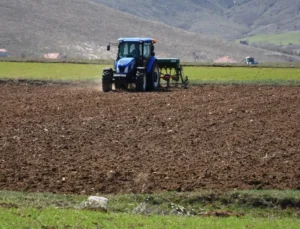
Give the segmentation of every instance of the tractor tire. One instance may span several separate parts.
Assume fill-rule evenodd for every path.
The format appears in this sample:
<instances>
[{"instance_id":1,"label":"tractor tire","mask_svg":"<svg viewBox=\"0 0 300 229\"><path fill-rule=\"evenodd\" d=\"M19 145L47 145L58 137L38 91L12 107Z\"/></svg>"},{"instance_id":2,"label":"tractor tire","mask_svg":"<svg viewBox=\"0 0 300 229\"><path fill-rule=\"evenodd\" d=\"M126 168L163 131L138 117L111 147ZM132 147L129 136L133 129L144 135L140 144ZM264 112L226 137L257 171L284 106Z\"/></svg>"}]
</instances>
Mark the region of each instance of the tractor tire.
<instances>
[{"instance_id":1,"label":"tractor tire","mask_svg":"<svg viewBox=\"0 0 300 229\"><path fill-rule=\"evenodd\" d=\"M112 90L113 73L112 69L105 69L103 70L102 81L102 88L103 92L108 92Z\"/></svg>"},{"instance_id":2,"label":"tractor tire","mask_svg":"<svg viewBox=\"0 0 300 229\"><path fill-rule=\"evenodd\" d=\"M138 68L136 74L136 91L141 92L147 91L146 90L146 76L145 69L143 68Z\"/></svg>"},{"instance_id":3,"label":"tractor tire","mask_svg":"<svg viewBox=\"0 0 300 229\"><path fill-rule=\"evenodd\" d=\"M153 65L151 70L149 74L148 72L147 79L147 83L146 90L149 91L155 91L159 90L160 86L160 74L158 66L156 62Z\"/></svg>"}]
</instances>

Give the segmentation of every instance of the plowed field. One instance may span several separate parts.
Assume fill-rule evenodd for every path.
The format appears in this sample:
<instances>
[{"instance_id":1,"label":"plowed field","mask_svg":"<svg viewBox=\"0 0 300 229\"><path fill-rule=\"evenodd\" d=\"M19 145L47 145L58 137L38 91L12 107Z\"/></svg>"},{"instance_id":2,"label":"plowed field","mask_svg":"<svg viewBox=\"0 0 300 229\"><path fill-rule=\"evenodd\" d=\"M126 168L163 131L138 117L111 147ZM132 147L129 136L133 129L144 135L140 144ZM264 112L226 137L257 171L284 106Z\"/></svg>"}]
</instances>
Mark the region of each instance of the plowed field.
<instances>
[{"instance_id":1,"label":"plowed field","mask_svg":"<svg viewBox=\"0 0 300 229\"><path fill-rule=\"evenodd\" d=\"M174 89L168 92L146 93L118 92L103 93L93 87L64 85L33 85L18 83L5 83L0 85L0 189L5 190L34 191L43 191L57 193L81 193L90 194L94 193L153 192L170 190L185 191L210 190L221 191L237 189L300 189L300 86L248 86L242 85L214 86L210 85L194 86L188 89Z\"/></svg>"}]
</instances>

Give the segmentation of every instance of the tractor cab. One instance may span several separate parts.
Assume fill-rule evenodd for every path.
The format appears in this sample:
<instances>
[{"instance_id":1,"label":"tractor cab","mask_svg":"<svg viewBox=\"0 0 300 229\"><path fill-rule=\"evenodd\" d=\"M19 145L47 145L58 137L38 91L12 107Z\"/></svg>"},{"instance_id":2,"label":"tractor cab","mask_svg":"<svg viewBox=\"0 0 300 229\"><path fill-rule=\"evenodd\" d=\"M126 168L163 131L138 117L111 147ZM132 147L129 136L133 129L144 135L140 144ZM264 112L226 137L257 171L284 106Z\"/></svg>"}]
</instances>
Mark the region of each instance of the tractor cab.
<instances>
[{"instance_id":1,"label":"tractor cab","mask_svg":"<svg viewBox=\"0 0 300 229\"><path fill-rule=\"evenodd\" d=\"M128 63L134 61L135 61L137 67L145 67L146 63L146 61L155 56L154 49L154 45L156 42L156 40L151 38L119 38L118 49L117 57L115 63L115 68L117 63L117 66L120 59L122 63L126 62ZM110 44L107 48L108 52L110 49ZM115 70L117 69L116 67Z\"/></svg>"},{"instance_id":2,"label":"tractor cab","mask_svg":"<svg viewBox=\"0 0 300 229\"><path fill-rule=\"evenodd\" d=\"M121 38L119 39L118 52L117 57L115 65L119 66L120 59L122 63L134 61L136 65L136 67L146 67L147 63L147 62L150 58L155 56L154 49L154 43L156 43L156 40L151 38Z\"/></svg>"}]
</instances>

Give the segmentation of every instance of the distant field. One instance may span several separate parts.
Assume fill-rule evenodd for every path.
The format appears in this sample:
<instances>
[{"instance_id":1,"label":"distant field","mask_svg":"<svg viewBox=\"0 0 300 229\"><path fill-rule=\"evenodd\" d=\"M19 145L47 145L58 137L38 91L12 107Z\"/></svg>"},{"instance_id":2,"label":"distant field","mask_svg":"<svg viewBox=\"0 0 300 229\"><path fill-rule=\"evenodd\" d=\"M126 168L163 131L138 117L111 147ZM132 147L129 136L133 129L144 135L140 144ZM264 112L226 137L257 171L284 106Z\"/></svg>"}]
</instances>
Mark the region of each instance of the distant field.
<instances>
[{"instance_id":1,"label":"distant field","mask_svg":"<svg viewBox=\"0 0 300 229\"><path fill-rule=\"evenodd\" d=\"M83 80L81 81L90 80L101 79L102 70L105 65L85 64L79 64L57 63L34 63L12 62L0 62L0 78L11 79L26 79L49 80Z\"/></svg>"},{"instance_id":2,"label":"distant field","mask_svg":"<svg viewBox=\"0 0 300 229\"><path fill-rule=\"evenodd\" d=\"M300 84L300 68L276 68L244 67L184 67L184 74L188 76L191 82L198 83L242 83L275 84Z\"/></svg>"},{"instance_id":3,"label":"distant field","mask_svg":"<svg viewBox=\"0 0 300 229\"><path fill-rule=\"evenodd\" d=\"M296 31L294 32L290 32L282 34L278 34L260 35L254 36L241 39L237 40L238 43L241 40L246 40L250 43L254 43L267 42L270 44L279 45L287 45L290 43L298 45L300 45L300 31Z\"/></svg>"},{"instance_id":4,"label":"distant field","mask_svg":"<svg viewBox=\"0 0 300 229\"><path fill-rule=\"evenodd\" d=\"M300 84L300 68L288 68L252 67L233 67L191 66L184 66L184 76L188 76L191 83L247 83L270 84ZM0 78L5 79L26 79L49 80L62 80L69 81L73 80L80 81L99 80L102 76L102 69L108 65L86 64L77 64L55 63L28 63L6 62L0 62Z\"/></svg>"}]
</instances>

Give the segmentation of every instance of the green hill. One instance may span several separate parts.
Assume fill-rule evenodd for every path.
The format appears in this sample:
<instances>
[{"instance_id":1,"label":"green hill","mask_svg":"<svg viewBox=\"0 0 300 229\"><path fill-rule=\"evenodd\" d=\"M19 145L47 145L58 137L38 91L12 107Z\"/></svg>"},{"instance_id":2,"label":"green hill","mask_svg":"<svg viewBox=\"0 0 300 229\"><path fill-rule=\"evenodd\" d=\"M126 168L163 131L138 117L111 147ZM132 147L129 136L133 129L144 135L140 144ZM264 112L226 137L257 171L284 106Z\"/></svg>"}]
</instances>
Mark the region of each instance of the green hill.
<instances>
[{"instance_id":1,"label":"green hill","mask_svg":"<svg viewBox=\"0 0 300 229\"><path fill-rule=\"evenodd\" d=\"M275 34L259 35L248 37L241 39L240 39L236 41L242 40L246 40L250 43L258 43L256 44L263 43L267 43L277 45L290 45L288 44L300 45L300 31L292 31L294 32L289 32L281 34Z\"/></svg>"}]
</instances>

